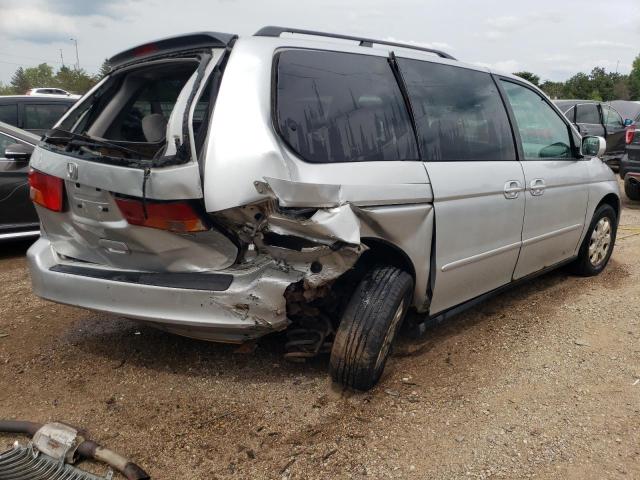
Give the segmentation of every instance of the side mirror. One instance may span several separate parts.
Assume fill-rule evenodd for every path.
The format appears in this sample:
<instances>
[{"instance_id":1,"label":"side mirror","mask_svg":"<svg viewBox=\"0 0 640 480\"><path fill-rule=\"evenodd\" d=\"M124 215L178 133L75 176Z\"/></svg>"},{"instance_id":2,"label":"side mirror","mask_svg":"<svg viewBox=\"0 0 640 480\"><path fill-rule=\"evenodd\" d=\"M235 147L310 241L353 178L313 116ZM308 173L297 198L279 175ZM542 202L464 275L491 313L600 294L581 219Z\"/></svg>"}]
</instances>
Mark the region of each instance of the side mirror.
<instances>
[{"instance_id":1,"label":"side mirror","mask_svg":"<svg viewBox=\"0 0 640 480\"><path fill-rule=\"evenodd\" d=\"M6 147L4 156L8 159L18 162L20 161L23 162L29 161L34 148L31 146L19 143L14 143Z\"/></svg>"},{"instance_id":2,"label":"side mirror","mask_svg":"<svg viewBox=\"0 0 640 480\"><path fill-rule=\"evenodd\" d=\"M594 157L602 157L606 150L606 142L604 138L599 136L587 136L582 139L581 150L581 154L585 156Z\"/></svg>"},{"instance_id":3,"label":"side mirror","mask_svg":"<svg viewBox=\"0 0 640 480\"><path fill-rule=\"evenodd\" d=\"M626 127L630 126L634 123L632 119L625 119L624 122L624 126Z\"/></svg>"}]
</instances>

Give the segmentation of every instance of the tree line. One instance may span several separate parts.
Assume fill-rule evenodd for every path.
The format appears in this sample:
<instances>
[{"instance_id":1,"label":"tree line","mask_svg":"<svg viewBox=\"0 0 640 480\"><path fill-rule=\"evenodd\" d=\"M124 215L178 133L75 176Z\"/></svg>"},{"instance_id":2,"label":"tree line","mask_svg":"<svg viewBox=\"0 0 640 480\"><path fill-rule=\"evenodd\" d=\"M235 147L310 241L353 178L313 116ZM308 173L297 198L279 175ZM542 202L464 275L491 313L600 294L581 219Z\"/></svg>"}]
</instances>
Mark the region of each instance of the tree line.
<instances>
[{"instance_id":1,"label":"tree line","mask_svg":"<svg viewBox=\"0 0 640 480\"><path fill-rule=\"evenodd\" d=\"M528 71L515 72L516 75L529 81L539 87L553 99L583 99L600 101L623 100L633 100L640 101L640 55L638 54L633 63L631 72L627 75L607 71L601 67L594 67L590 73L578 73L564 82L555 82L548 80L541 82L540 76Z\"/></svg>"},{"instance_id":2,"label":"tree line","mask_svg":"<svg viewBox=\"0 0 640 480\"><path fill-rule=\"evenodd\" d=\"M602 101L619 100L640 100L640 54L634 60L631 72L627 75L607 71L601 67L594 67L590 73L578 73L564 82L556 82L548 80L541 82L541 77L529 71L514 72L519 76L538 86L553 99L586 99ZM54 74L54 68L47 64L43 63L35 67L24 68L20 67L16 70L8 84L0 83L0 95L24 94L27 90L37 87L55 87L64 89L72 93L83 94L99 81L110 69L106 60L97 75L91 75L83 69L62 66Z\"/></svg>"},{"instance_id":3,"label":"tree line","mask_svg":"<svg viewBox=\"0 0 640 480\"><path fill-rule=\"evenodd\" d=\"M109 72L109 64L105 61L97 75L92 75L80 68L72 68L63 65L56 72L52 66L44 63L37 66L28 68L18 67L12 76L8 84L4 84L0 81L0 95L21 95L26 93L29 89L39 87L46 87L61 88L75 94L84 94L99 81L102 77Z\"/></svg>"}]
</instances>

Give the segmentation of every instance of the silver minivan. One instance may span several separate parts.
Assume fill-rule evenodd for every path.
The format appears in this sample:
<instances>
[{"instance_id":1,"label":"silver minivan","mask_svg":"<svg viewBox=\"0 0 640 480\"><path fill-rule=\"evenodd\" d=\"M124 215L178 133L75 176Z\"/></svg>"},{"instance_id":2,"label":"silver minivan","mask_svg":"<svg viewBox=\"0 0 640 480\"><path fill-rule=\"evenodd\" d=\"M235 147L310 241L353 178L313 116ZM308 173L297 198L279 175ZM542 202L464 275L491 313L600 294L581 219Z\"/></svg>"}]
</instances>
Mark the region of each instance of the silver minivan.
<instances>
[{"instance_id":1,"label":"silver minivan","mask_svg":"<svg viewBox=\"0 0 640 480\"><path fill-rule=\"evenodd\" d=\"M541 91L519 78L460 62L442 51L382 41L268 26L249 38L217 33L198 33L155 41L120 53L111 59L112 72L90 91L46 135L31 157L30 186L41 222L42 236L27 253L35 292L45 299L138 319L177 334L219 342L243 343L273 332L287 330L286 355L295 360L330 351L330 369L333 380L356 389L370 389L382 374L393 340L408 311L413 322L440 321L511 285L567 263L582 276L598 274L612 254L620 210L619 188L612 172L598 157L606 146L600 137L582 138Z\"/></svg>"}]
</instances>

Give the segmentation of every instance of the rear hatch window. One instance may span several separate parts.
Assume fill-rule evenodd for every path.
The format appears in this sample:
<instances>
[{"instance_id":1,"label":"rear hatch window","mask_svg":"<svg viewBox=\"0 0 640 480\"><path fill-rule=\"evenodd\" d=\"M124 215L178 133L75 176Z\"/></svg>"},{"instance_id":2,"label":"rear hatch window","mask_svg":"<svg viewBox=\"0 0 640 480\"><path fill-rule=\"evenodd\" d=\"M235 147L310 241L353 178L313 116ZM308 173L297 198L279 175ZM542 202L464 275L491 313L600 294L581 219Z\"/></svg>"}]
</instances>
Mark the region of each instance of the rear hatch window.
<instances>
[{"instance_id":1,"label":"rear hatch window","mask_svg":"<svg viewBox=\"0 0 640 480\"><path fill-rule=\"evenodd\" d=\"M45 136L45 148L77 158L122 166L143 168L182 164L194 159L198 150L199 140L204 138L203 130L207 129L210 110L210 99L215 97L211 90L217 88L216 63L222 59L222 50L211 50L180 58L162 58L123 68L108 77Z\"/></svg>"},{"instance_id":2,"label":"rear hatch window","mask_svg":"<svg viewBox=\"0 0 640 480\"><path fill-rule=\"evenodd\" d=\"M63 148L66 155L110 163L135 165L163 154L167 145L167 128L181 93L189 83L192 89L202 60L197 58L189 58L152 62L118 72L110 76L89 96L46 136L45 142L53 149ZM183 100L180 114L184 112L187 103Z\"/></svg>"}]
</instances>

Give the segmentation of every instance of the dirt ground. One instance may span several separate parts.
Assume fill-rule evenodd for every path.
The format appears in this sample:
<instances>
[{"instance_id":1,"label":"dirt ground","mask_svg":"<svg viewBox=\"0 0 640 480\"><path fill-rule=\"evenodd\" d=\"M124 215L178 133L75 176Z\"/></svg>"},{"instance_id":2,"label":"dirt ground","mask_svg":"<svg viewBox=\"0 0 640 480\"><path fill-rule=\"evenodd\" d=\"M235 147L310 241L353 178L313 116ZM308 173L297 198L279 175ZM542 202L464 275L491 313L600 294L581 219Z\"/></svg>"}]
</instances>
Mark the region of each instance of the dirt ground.
<instances>
[{"instance_id":1,"label":"dirt ground","mask_svg":"<svg viewBox=\"0 0 640 480\"><path fill-rule=\"evenodd\" d=\"M575 278L560 270L493 299L443 325L430 329L421 341L402 340L379 386L367 394L340 394L330 388L326 357L305 365L292 365L282 360L282 337L266 338L251 355L238 353L235 348L177 337L127 320L46 302L32 295L24 255L28 244L0 246L0 418L46 421L59 420L87 428L95 439L133 458L156 479L291 478L409 478L454 479L463 478L640 479L640 204L625 204L613 260L598 278ZM0 448L9 447L16 437L0 435Z\"/></svg>"}]
</instances>

